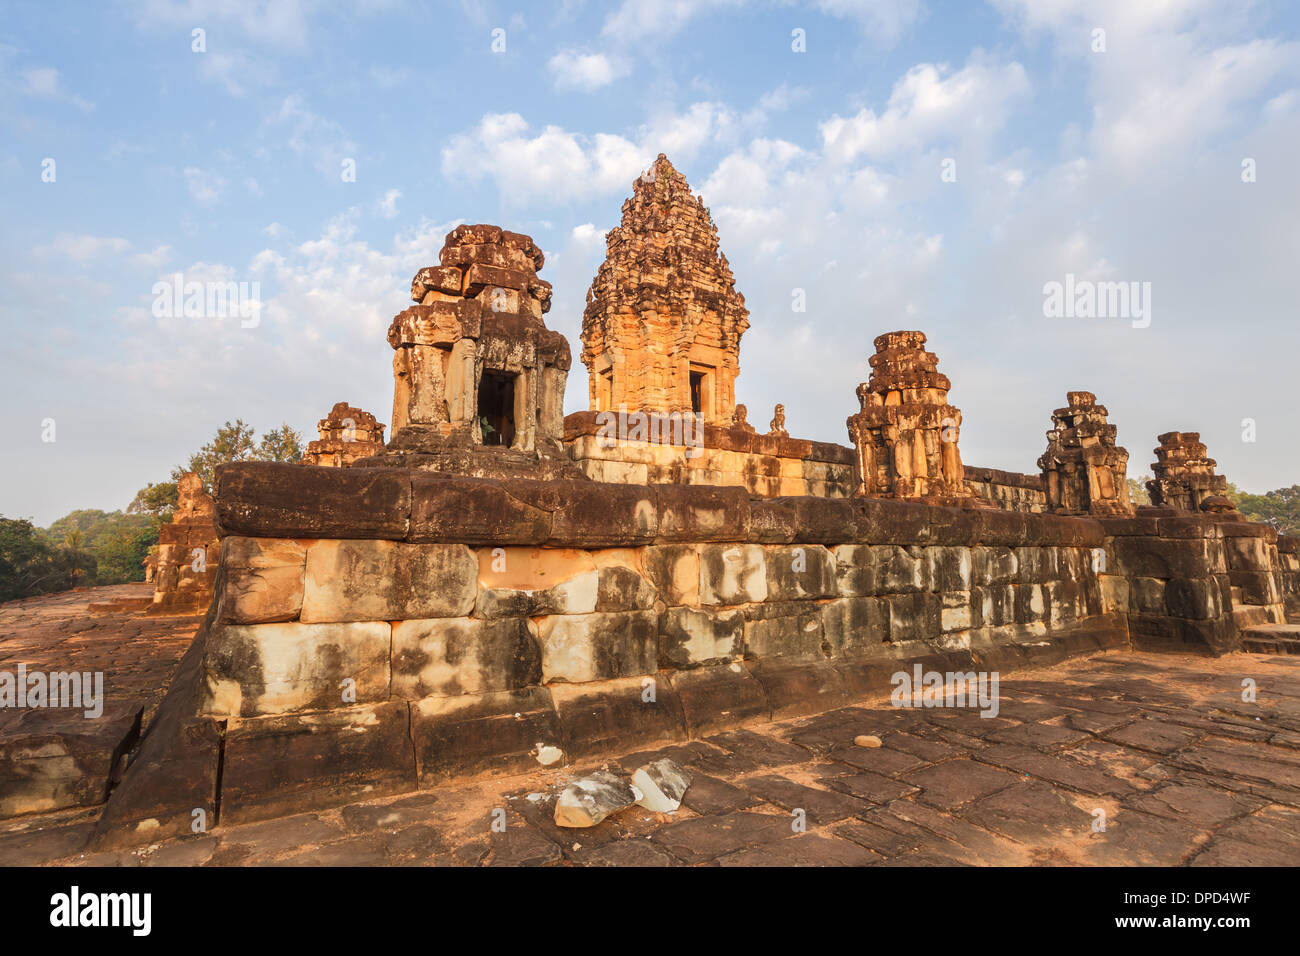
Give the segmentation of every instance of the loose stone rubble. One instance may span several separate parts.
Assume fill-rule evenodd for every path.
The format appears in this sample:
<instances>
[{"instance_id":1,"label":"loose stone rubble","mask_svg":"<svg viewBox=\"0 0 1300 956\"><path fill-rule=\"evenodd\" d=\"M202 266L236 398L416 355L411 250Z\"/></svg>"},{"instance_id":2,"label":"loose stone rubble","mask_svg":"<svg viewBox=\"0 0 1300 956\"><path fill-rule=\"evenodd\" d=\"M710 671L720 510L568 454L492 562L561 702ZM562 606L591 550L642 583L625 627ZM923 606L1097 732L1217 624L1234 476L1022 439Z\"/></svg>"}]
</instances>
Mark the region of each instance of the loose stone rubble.
<instances>
[{"instance_id":1,"label":"loose stone rubble","mask_svg":"<svg viewBox=\"0 0 1300 956\"><path fill-rule=\"evenodd\" d=\"M636 804L657 813L672 813L678 810L690 784L690 776L683 768L669 758L663 758L639 767L632 775L632 786L642 794Z\"/></svg>"},{"instance_id":2,"label":"loose stone rubble","mask_svg":"<svg viewBox=\"0 0 1300 956\"><path fill-rule=\"evenodd\" d=\"M644 796L634 785L630 785L613 773L601 771L575 781L567 786L555 802L554 821L560 827L583 828L595 826L611 814L637 803Z\"/></svg>"},{"instance_id":3,"label":"loose stone rubble","mask_svg":"<svg viewBox=\"0 0 1300 956\"><path fill-rule=\"evenodd\" d=\"M375 415L340 401L334 405L329 415L318 423L320 438L309 443L301 462L307 464L328 467L346 467L359 460L383 453L385 449L383 437L385 425L376 421Z\"/></svg>"},{"instance_id":4,"label":"loose stone rubble","mask_svg":"<svg viewBox=\"0 0 1300 956\"><path fill-rule=\"evenodd\" d=\"M1067 407L1053 412L1053 429L1047 433L1049 447L1037 462L1042 471L1048 510L1062 514L1132 515L1134 510L1129 498L1126 471L1128 452L1115 444L1117 428L1107 422L1107 408L1097 404L1094 393L1083 391L1067 392Z\"/></svg>"},{"instance_id":5,"label":"loose stone rubble","mask_svg":"<svg viewBox=\"0 0 1300 956\"><path fill-rule=\"evenodd\" d=\"M1154 477L1147 485L1153 505L1174 508L1179 510L1224 513L1236 510L1226 498L1227 477L1215 474L1216 461L1207 457L1207 449L1196 432L1168 432L1158 436L1159 446L1155 450L1157 461L1151 465Z\"/></svg>"}]
</instances>

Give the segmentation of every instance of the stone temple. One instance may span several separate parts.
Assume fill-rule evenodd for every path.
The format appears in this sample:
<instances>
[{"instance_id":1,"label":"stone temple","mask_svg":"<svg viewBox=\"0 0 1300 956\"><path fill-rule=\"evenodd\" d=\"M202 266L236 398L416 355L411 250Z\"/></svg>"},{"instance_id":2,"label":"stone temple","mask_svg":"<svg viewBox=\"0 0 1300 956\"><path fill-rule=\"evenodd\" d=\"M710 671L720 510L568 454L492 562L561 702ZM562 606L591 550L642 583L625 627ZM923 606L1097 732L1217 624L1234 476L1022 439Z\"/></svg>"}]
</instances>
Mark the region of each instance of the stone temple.
<instances>
[{"instance_id":1,"label":"stone temple","mask_svg":"<svg viewBox=\"0 0 1300 956\"><path fill-rule=\"evenodd\" d=\"M636 181L633 196L624 203L621 223L606 236L607 255L588 291L582 326L582 360L588 369L590 404L593 410L619 409L696 413L709 423L730 423L733 417L740 341L749 324L743 296L738 293L727 259L720 251L717 231L702 198L694 195L684 178L661 153L649 170Z\"/></svg>"},{"instance_id":2,"label":"stone temple","mask_svg":"<svg viewBox=\"0 0 1300 956\"><path fill-rule=\"evenodd\" d=\"M197 807L218 827L434 786L457 778L581 762L888 696L896 671L1004 672L1119 647L1220 656L1283 624L1300 591L1300 541L1214 505L1221 486L1194 433L1162 434L1156 507L1133 507L1125 496L1127 453L1091 392L1071 391L1032 474L964 464L958 447L963 419L922 331L888 331L858 343L871 376L835 411L850 445L789 437L780 406L766 435L738 414L739 345L749 318L706 208L662 155L635 186L590 292L581 327L590 409L562 415L570 345L543 321L552 296L531 238L488 225L457 226L434 264L420 270L387 335L394 378L392 436L382 451L339 467L243 462L219 468L211 514L221 551L206 619L95 825L98 848L188 834ZM171 551L159 559L160 582L176 564Z\"/></svg>"}]
</instances>

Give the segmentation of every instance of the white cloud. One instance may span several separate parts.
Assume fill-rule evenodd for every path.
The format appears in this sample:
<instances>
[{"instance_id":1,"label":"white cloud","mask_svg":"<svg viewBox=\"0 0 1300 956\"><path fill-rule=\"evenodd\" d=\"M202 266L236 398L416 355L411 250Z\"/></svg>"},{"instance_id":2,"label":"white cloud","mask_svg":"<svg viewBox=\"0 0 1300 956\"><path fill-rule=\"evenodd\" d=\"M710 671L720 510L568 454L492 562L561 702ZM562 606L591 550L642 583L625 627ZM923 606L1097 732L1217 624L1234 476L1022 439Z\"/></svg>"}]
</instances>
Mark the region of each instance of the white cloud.
<instances>
[{"instance_id":1,"label":"white cloud","mask_svg":"<svg viewBox=\"0 0 1300 956\"><path fill-rule=\"evenodd\" d=\"M70 103L80 109L87 112L94 108L94 103L74 94L69 93L63 86L60 70L50 67L38 67L24 70L20 73L22 82L19 87L20 92L33 97Z\"/></svg>"},{"instance_id":2,"label":"white cloud","mask_svg":"<svg viewBox=\"0 0 1300 956\"><path fill-rule=\"evenodd\" d=\"M954 73L947 64L920 64L911 68L893 87L886 109L880 115L866 106L847 119L836 114L819 125L827 153L840 162L850 162L862 155L877 158L926 147L933 143L955 143L971 137L987 138L1000 129L1013 102L1028 93L1030 85L1024 69L1019 63L999 63L976 52L966 66Z\"/></svg>"},{"instance_id":3,"label":"white cloud","mask_svg":"<svg viewBox=\"0 0 1300 956\"><path fill-rule=\"evenodd\" d=\"M397 201L403 195L400 189L389 189L384 195L376 204L377 212L382 218L389 219L395 218L398 214Z\"/></svg>"},{"instance_id":4,"label":"white cloud","mask_svg":"<svg viewBox=\"0 0 1300 956\"><path fill-rule=\"evenodd\" d=\"M51 243L36 246L33 250L34 254L41 257L57 257L82 262L108 254L122 255L131 248L131 244L127 239L119 237L105 237L86 234L65 234L58 235Z\"/></svg>"},{"instance_id":5,"label":"white cloud","mask_svg":"<svg viewBox=\"0 0 1300 956\"><path fill-rule=\"evenodd\" d=\"M216 204L220 199L226 184L226 179L218 174L195 167L186 167L183 172L190 193L195 202L202 206L208 206Z\"/></svg>"},{"instance_id":6,"label":"white cloud","mask_svg":"<svg viewBox=\"0 0 1300 956\"><path fill-rule=\"evenodd\" d=\"M608 85L629 72L630 67L622 58L609 56L602 53L588 53L566 49L552 56L548 62L548 67L552 75L554 87L558 90L574 90L590 92Z\"/></svg>"}]
</instances>

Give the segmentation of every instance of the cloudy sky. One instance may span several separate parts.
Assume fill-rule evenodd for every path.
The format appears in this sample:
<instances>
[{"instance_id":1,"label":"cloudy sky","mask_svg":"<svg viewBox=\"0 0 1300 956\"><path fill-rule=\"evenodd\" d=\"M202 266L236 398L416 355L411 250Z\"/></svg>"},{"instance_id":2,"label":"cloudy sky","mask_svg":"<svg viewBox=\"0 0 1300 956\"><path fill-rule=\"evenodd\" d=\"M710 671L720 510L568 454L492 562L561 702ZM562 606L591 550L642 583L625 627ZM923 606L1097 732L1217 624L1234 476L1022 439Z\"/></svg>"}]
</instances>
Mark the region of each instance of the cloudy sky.
<instances>
[{"instance_id":1,"label":"cloudy sky","mask_svg":"<svg viewBox=\"0 0 1300 956\"><path fill-rule=\"evenodd\" d=\"M843 443L875 335L902 327L925 330L964 416L961 447L966 463L1030 472L1067 389L1096 391L1131 454L1130 476L1147 472L1158 432L1198 429L1228 479L1253 492L1300 482L1296 265L1300 260L1300 57L1297 8L1285 2L1016 0L940 3L935 0L628 0L624 4L274 0L140 0L76 6L7 0L0 15L0 398L7 415L0 513L46 523L77 507L122 508L147 480L161 480L228 419L241 418L262 430L287 422L313 438L316 421L341 399L390 419L392 355L384 336L417 268L435 263L444 234L458 222L491 222L534 236L556 294L547 321L577 344L584 295L637 173L664 151L706 201L751 312L736 391L760 426L783 401L792 435ZM155 316L155 283L259 282L261 319ZM1151 284L1147 318L1045 316L1045 284L1077 281ZM570 375L567 410L586 407L585 369Z\"/></svg>"}]
</instances>

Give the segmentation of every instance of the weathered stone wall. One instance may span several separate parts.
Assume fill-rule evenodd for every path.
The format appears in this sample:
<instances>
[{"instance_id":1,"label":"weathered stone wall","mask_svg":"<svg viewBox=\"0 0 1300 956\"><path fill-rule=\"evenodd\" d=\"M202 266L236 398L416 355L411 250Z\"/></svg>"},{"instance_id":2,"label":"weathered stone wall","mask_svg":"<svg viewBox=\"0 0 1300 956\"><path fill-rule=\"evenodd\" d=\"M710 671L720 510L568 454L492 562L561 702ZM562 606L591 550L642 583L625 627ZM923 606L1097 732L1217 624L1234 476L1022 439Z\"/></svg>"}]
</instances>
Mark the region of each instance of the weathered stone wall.
<instances>
[{"instance_id":1,"label":"weathered stone wall","mask_svg":"<svg viewBox=\"0 0 1300 956\"><path fill-rule=\"evenodd\" d=\"M973 494L988 501L1005 510L1029 513L1043 513L1046 509L1046 499L1041 475L1031 475L965 465L964 469L965 479Z\"/></svg>"},{"instance_id":2,"label":"weathered stone wall","mask_svg":"<svg viewBox=\"0 0 1300 956\"><path fill-rule=\"evenodd\" d=\"M248 819L368 793L406 789L481 770L526 769L553 746L574 760L644 741L687 738L745 720L806 712L889 690L889 677L906 662L946 671L998 670L1123 643L1125 636L1103 609L1091 551L1103 542L1095 521L890 501L799 498L752 500L743 488L611 485L580 481L496 481L394 469L295 470L262 464L222 468L217 506L224 556L218 590L205 630L193 705L196 719L224 723L221 818Z\"/></svg>"},{"instance_id":3,"label":"weathered stone wall","mask_svg":"<svg viewBox=\"0 0 1300 956\"><path fill-rule=\"evenodd\" d=\"M1136 518L1073 517L867 498L752 498L745 488L472 478L403 468L306 469L291 465L242 463L219 469L215 521L224 541L215 597L193 651L100 823L101 842L188 831L193 807L209 807L226 822L261 818L486 772L522 771L554 759L582 760L655 741L688 739L751 719L776 719L889 693L893 673L917 665L943 672L1002 671L1129 643L1219 653L1234 646L1242 607L1280 613L1276 598L1298 572L1294 538L1279 549L1272 529L1216 516L1143 508Z\"/></svg>"},{"instance_id":4,"label":"weathered stone wall","mask_svg":"<svg viewBox=\"0 0 1300 956\"><path fill-rule=\"evenodd\" d=\"M565 418L565 442L571 457L585 475L595 481L628 484L665 484L712 485L743 488L751 494L766 497L804 495L837 498L849 497L853 490L853 450L836 444L757 434L743 429L704 424L695 439L698 446L645 441L611 440L602 437L603 420L597 412L577 412Z\"/></svg>"},{"instance_id":5,"label":"weathered stone wall","mask_svg":"<svg viewBox=\"0 0 1300 956\"><path fill-rule=\"evenodd\" d=\"M1292 620L1300 620L1300 537L1278 535L1277 546L1279 557L1279 575L1284 607L1287 614Z\"/></svg>"},{"instance_id":6,"label":"weathered stone wall","mask_svg":"<svg viewBox=\"0 0 1300 956\"><path fill-rule=\"evenodd\" d=\"M1283 572L1275 531L1266 525L1244 521L1239 514L1201 514L1167 508L1139 507L1134 518L1108 517L1100 519L1106 535L1107 565L1101 578L1108 605L1127 614L1129 633L1138 648L1193 650L1222 653L1236 647L1241 627L1284 621L1282 602Z\"/></svg>"},{"instance_id":7,"label":"weathered stone wall","mask_svg":"<svg viewBox=\"0 0 1300 956\"><path fill-rule=\"evenodd\" d=\"M701 429L699 447L647 441L608 440L601 435L608 421L595 412L578 412L566 416L564 441L571 457L585 475L595 481L624 484L705 484L744 488L752 495L767 497L811 495L817 497L846 498L852 496L855 485L852 448L836 444L769 435L705 424ZM968 466L964 470L971 493L1009 511L1040 513L1046 508L1041 476Z\"/></svg>"}]
</instances>

